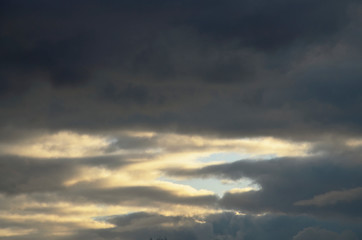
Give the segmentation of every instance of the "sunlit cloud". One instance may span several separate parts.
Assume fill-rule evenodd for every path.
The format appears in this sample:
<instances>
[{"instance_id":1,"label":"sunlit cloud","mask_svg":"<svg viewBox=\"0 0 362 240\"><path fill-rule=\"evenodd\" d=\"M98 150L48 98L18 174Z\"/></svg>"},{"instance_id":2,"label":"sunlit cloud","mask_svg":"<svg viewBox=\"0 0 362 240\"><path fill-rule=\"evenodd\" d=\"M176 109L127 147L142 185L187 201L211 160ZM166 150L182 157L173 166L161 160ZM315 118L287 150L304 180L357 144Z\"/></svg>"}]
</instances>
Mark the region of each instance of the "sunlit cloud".
<instances>
[{"instance_id":1,"label":"sunlit cloud","mask_svg":"<svg viewBox=\"0 0 362 240\"><path fill-rule=\"evenodd\" d=\"M346 145L350 147L356 148L357 147L361 147L362 145L362 139L350 139L346 141Z\"/></svg>"},{"instance_id":2,"label":"sunlit cloud","mask_svg":"<svg viewBox=\"0 0 362 240\"><path fill-rule=\"evenodd\" d=\"M234 188L229 190L228 193L234 194L243 193L249 192L252 191L257 191L261 189L261 187L260 186L256 186L254 187L238 188Z\"/></svg>"},{"instance_id":3,"label":"sunlit cloud","mask_svg":"<svg viewBox=\"0 0 362 240\"><path fill-rule=\"evenodd\" d=\"M232 152L254 156L266 155L287 156L303 156L307 155L311 144L306 142L292 142L271 137L246 138L236 139L226 139L204 136L167 133L127 131L120 132L115 135L110 134L101 136L97 135L81 134L69 131L63 131L52 134L35 135L33 138L29 138L19 142L11 143L0 143L0 150L2 154L7 154L21 156L43 158L72 158L108 155L123 155L129 153L140 153L163 156L170 154L172 158L183 158L171 154L192 154L191 158L201 157L217 153ZM128 141L125 147L121 144Z\"/></svg>"},{"instance_id":4,"label":"sunlit cloud","mask_svg":"<svg viewBox=\"0 0 362 240\"><path fill-rule=\"evenodd\" d=\"M171 240L307 239L362 239L361 221L362 179L362 115L361 46L362 4L357 0L334 1L282 1L276 0L240 1L134 1L50 1L0 1L0 239L13 240L142 240L164 236Z\"/></svg>"},{"instance_id":5,"label":"sunlit cloud","mask_svg":"<svg viewBox=\"0 0 362 240\"><path fill-rule=\"evenodd\" d=\"M281 139L270 137L244 138L227 138L229 139L195 135L190 135L166 133L161 133L159 134L153 133L152 137L156 143L156 145L163 149L164 152L191 152L196 154L199 153L209 154L219 152L237 152L243 154L249 154L253 156L266 155L266 154L280 156L304 156L308 155L308 151L311 147L311 143L305 142L293 142Z\"/></svg>"},{"instance_id":6,"label":"sunlit cloud","mask_svg":"<svg viewBox=\"0 0 362 240\"><path fill-rule=\"evenodd\" d=\"M26 235L30 234L36 231L35 229L30 229L24 228L26 229L18 228L0 228L0 237L10 237Z\"/></svg>"},{"instance_id":7,"label":"sunlit cloud","mask_svg":"<svg viewBox=\"0 0 362 240\"><path fill-rule=\"evenodd\" d=\"M79 134L68 131L63 131L53 134L47 134L26 140L19 143L13 143L9 145L5 144L0 144L0 150L3 154L7 154L27 157L46 158L76 157L96 156L102 154L103 150L110 144L110 140L105 137L95 136L84 134Z\"/></svg>"}]
</instances>

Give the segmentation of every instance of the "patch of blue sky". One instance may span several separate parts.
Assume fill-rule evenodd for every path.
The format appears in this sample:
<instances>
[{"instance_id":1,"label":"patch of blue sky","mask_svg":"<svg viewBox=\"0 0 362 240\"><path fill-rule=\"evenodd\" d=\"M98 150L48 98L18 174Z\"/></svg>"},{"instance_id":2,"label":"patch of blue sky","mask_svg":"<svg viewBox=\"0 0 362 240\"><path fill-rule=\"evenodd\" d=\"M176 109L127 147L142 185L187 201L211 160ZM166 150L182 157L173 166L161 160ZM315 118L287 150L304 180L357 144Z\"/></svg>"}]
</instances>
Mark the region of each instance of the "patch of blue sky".
<instances>
[{"instance_id":1,"label":"patch of blue sky","mask_svg":"<svg viewBox=\"0 0 362 240\"><path fill-rule=\"evenodd\" d=\"M253 185L255 185L251 180L247 179L243 179L236 181L224 181L219 179L213 178L203 179L205 178L196 178L183 180L179 180L168 178L162 177L157 180L170 182L183 185L187 185L192 187L198 190L208 190L213 192L221 196L227 191L237 188L245 188L256 187Z\"/></svg>"},{"instance_id":2,"label":"patch of blue sky","mask_svg":"<svg viewBox=\"0 0 362 240\"><path fill-rule=\"evenodd\" d=\"M178 184L187 185L192 187L198 190L208 190L213 192L221 196L227 191L237 188L253 188L258 189L259 187L252 180L248 179L242 179L235 181L227 181L215 178L196 178L181 180L163 177L162 177L157 180L170 182ZM277 156L273 154L263 155L255 155L245 154L234 152L220 152L218 153L214 153L207 156L198 158L197 161L205 163L218 162L224 162L228 163L245 159L265 160L269 160Z\"/></svg>"}]
</instances>

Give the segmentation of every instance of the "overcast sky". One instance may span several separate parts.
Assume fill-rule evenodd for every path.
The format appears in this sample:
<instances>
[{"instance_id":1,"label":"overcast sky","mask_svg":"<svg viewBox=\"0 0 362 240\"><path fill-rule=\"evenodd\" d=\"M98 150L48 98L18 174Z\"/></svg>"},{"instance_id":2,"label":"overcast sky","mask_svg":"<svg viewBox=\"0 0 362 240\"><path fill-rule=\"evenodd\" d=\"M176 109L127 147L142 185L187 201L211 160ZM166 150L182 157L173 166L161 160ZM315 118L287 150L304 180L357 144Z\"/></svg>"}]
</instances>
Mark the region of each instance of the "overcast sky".
<instances>
[{"instance_id":1,"label":"overcast sky","mask_svg":"<svg viewBox=\"0 0 362 240\"><path fill-rule=\"evenodd\" d=\"M147 240L165 236L170 240L362 240L362 3L358 0L130 0L0 0L0 238L6 240Z\"/></svg>"}]
</instances>

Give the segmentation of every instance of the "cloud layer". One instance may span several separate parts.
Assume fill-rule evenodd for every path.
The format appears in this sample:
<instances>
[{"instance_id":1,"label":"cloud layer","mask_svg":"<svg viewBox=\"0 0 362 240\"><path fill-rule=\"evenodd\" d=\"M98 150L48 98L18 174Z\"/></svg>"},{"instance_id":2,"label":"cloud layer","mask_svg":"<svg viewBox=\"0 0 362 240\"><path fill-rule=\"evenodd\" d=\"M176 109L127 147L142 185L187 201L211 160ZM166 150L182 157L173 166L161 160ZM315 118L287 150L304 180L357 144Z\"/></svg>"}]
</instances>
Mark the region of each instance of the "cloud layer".
<instances>
[{"instance_id":1,"label":"cloud layer","mask_svg":"<svg viewBox=\"0 0 362 240\"><path fill-rule=\"evenodd\" d=\"M187 132L243 136L268 135L298 138L316 137L322 134L359 134L359 104L360 50L359 40L360 7L357 1L330 2L305 0L291 3L279 1L249 1L224 3L205 1L158 1L151 4L145 1L128 1L105 3L99 1L66 3L60 1L29 3L22 1L2 3L2 61L1 90L2 106L1 125L5 128L39 128L101 131L107 129L139 127Z\"/></svg>"},{"instance_id":2,"label":"cloud layer","mask_svg":"<svg viewBox=\"0 0 362 240\"><path fill-rule=\"evenodd\" d=\"M49 239L68 240L147 239L165 236L170 240L181 239L215 240L258 239L336 239L353 240L362 238L361 225L362 176L361 153L361 88L362 64L361 40L362 6L360 1L264 0L224 1L134 0L114 1L86 0L71 1L22 0L0 1L0 239Z\"/></svg>"}]
</instances>

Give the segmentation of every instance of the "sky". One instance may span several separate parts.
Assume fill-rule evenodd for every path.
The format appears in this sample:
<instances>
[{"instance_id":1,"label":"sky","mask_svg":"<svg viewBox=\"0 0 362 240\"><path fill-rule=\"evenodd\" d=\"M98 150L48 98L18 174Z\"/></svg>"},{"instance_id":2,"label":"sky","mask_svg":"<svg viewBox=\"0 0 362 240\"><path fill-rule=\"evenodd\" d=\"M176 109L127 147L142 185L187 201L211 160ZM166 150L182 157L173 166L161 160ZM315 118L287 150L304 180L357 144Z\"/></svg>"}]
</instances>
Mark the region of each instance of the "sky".
<instances>
[{"instance_id":1,"label":"sky","mask_svg":"<svg viewBox=\"0 0 362 240\"><path fill-rule=\"evenodd\" d=\"M76 0L72 1L48 0L0 0L0 240L141 240L162 237L172 240L353 240L362 239L362 5L359 0L192 0Z\"/></svg>"}]
</instances>

